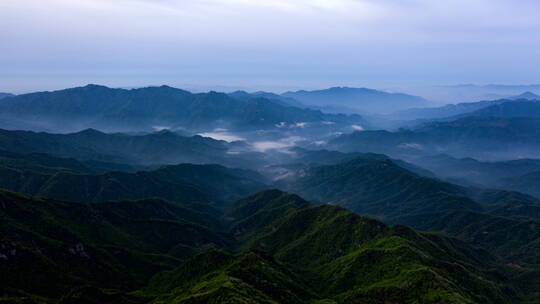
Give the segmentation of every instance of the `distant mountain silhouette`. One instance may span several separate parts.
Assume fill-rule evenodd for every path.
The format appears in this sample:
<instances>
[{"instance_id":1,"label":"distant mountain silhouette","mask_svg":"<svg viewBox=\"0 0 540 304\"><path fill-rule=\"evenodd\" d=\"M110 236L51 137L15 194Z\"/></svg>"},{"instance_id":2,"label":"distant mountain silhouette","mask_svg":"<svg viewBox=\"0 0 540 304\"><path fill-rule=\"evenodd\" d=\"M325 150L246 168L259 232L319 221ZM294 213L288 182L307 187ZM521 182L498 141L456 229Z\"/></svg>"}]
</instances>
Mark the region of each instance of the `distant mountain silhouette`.
<instances>
[{"instance_id":1,"label":"distant mountain silhouette","mask_svg":"<svg viewBox=\"0 0 540 304\"><path fill-rule=\"evenodd\" d=\"M469 116L497 117L540 117L540 100L532 100L520 99L514 101L501 103L492 105L466 114L460 115L460 117Z\"/></svg>"},{"instance_id":2,"label":"distant mountain silhouette","mask_svg":"<svg viewBox=\"0 0 540 304\"><path fill-rule=\"evenodd\" d=\"M280 104L284 106L292 106L302 108L307 107L295 99L286 97L273 93L269 92L259 91L251 93L244 91L235 91L227 94L234 98L238 99L247 100L255 98L265 98L273 102Z\"/></svg>"},{"instance_id":3,"label":"distant mountain silhouette","mask_svg":"<svg viewBox=\"0 0 540 304\"><path fill-rule=\"evenodd\" d=\"M512 101L512 99L498 99L496 100L485 100L476 102L472 102L453 104L449 104L444 106L438 107L414 108L401 111L394 114L394 118L404 119L434 119L451 117L474 112L483 108Z\"/></svg>"},{"instance_id":4,"label":"distant mountain silhouette","mask_svg":"<svg viewBox=\"0 0 540 304\"><path fill-rule=\"evenodd\" d=\"M509 99L518 100L522 99L531 100L540 100L540 95L538 95L529 91L528 91L519 95L511 97L509 97Z\"/></svg>"},{"instance_id":5,"label":"distant mountain silhouette","mask_svg":"<svg viewBox=\"0 0 540 304\"><path fill-rule=\"evenodd\" d=\"M401 93L389 93L372 89L364 88L338 87L329 88L329 89L310 91L304 91L286 92L280 96L292 98L304 104L309 105L323 107L325 106L344 107L367 113L389 113L409 108L426 106L428 104L426 100L420 97Z\"/></svg>"},{"instance_id":6,"label":"distant mountain silhouette","mask_svg":"<svg viewBox=\"0 0 540 304\"><path fill-rule=\"evenodd\" d=\"M516 85L507 85L491 84L485 85L463 84L464 85L442 86L438 86L425 93L432 99L442 101L449 103L470 102L477 100L499 99L517 95L527 91L540 93L540 84Z\"/></svg>"}]
</instances>

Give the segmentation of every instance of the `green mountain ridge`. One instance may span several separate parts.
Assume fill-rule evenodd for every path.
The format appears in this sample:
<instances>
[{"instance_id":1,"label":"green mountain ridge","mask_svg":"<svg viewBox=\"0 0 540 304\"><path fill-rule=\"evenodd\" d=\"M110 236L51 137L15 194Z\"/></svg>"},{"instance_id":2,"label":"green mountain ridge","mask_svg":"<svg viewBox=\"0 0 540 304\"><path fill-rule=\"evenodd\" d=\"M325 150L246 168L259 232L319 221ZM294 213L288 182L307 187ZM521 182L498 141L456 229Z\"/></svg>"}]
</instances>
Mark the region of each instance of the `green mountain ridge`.
<instances>
[{"instance_id":1,"label":"green mountain ridge","mask_svg":"<svg viewBox=\"0 0 540 304\"><path fill-rule=\"evenodd\" d=\"M86 174L67 171L47 172L43 173L24 167L20 168L15 165L9 163L0 167L0 188L44 197L81 202L100 202L113 200L140 199L155 197L159 197L176 202L197 202L214 203L219 206L222 202L231 201L264 188L264 184L255 180L261 178L254 172L238 169L229 169L219 165L201 165L185 164L165 166L152 171L140 171L135 173L116 171L100 174Z\"/></svg>"},{"instance_id":2,"label":"green mountain ridge","mask_svg":"<svg viewBox=\"0 0 540 304\"><path fill-rule=\"evenodd\" d=\"M397 165L391 159L382 159L359 157L354 159L331 165L312 167L298 173L299 178L284 179L281 183L286 190L301 194L309 199L324 203L338 204L358 213L382 219L387 222L415 225L416 217L442 210L482 210L481 206L464 195L465 189L458 186L417 175Z\"/></svg>"},{"instance_id":3,"label":"green mountain ridge","mask_svg":"<svg viewBox=\"0 0 540 304\"><path fill-rule=\"evenodd\" d=\"M310 167L299 172L297 176L286 179L279 183L283 189L299 194L308 199L321 203L340 205L359 214L379 219L387 223L408 225L423 231L436 231L448 234L489 250L509 263L537 267L539 259L537 244L540 240L537 210L540 205L536 198L510 191L480 190L457 186L438 180L417 175L395 164L389 159L382 159L361 157L335 164Z\"/></svg>"},{"instance_id":4,"label":"green mountain ridge","mask_svg":"<svg viewBox=\"0 0 540 304\"><path fill-rule=\"evenodd\" d=\"M468 296L447 292L450 287L445 280L440 281L438 276L432 277L434 269L424 268L416 263L425 264L430 260L425 256L427 250L442 250L433 256L450 258L450 255L474 254L463 249L450 253L444 251L452 252L452 246L465 246L463 242L450 241L435 235L421 235L408 228L399 226L389 227L377 221L361 217L339 207L330 205L310 206L300 203L297 208L278 208L282 206L290 206L290 200L297 200L276 191L256 195L240 202L242 207L249 203L262 207L254 209L249 213L241 212L245 216L252 217L266 210L282 210L283 215L256 235L250 236L246 243L252 248L260 249L272 254L280 261L298 270L310 279L310 284L325 297L330 297L340 303L371 303L402 302L407 303L411 300L438 303L469 302ZM412 294L423 288L411 289L415 284L422 287L424 280L435 280L426 286L426 293ZM476 255L477 260L466 266L470 268L482 263L480 255ZM276 198L270 201L270 206L263 204L259 200L268 201L268 196ZM442 276L457 272L455 268ZM397 262L400 267L392 267L392 262ZM239 218L235 222L243 222L245 218ZM466 275L461 268L459 272L461 276Z\"/></svg>"},{"instance_id":5,"label":"green mountain ridge","mask_svg":"<svg viewBox=\"0 0 540 304\"><path fill-rule=\"evenodd\" d=\"M125 171L130 172L135 171L136 167L124 164L103 162L90 160L82 161L72 158L65 158L55 157L49 154L43 153L17 153L0 149L0 166L5 166L22 169L32 170L44 173L50 173L62 171L67 171L77 173L91 173L95 174L99 173L103 173L111 171Z\"/></svg>"},{"instance_id":6,"label":"green mountain ridge","mask_svg":"<svg viewBox=\"0 0 540 304\"><path fill-rule=\"evenodd\" d=\"M521 301L527 295L520 284L529 274L528 270L504 266L497 258L482 250L455 239L435 234L420 233L403 226L388 226L378 221L359 216L340 207L331 205L313 206L299 197L276 190L267 190L238 201L228 215L232 222L210 227L211 222L220 223L213 215L201 213L189 205L177 205L158 200L129 201L94 204L75 203L33 198L0 190L0 215L3 234L0 240L0 269L3 273L17 271L16 279L3 277L2 285L3 302L14 300L30 303L162 303L476 303L526 303Z\"/></svg>"},{"instance_id":7,"label":"green mountain ridge","mask_svg":"<svg viewBox=\"0 0 540 304\"><path fill-rule=\"evenodd\" d=\"M0 210L2 235L1 240L2 261L0 262L1 272L10 276L2 275L1 294L19 296L29 293L56 299L82 284L89 284L98 288L125 290L142 287L148 279L150 274L174 266L180 258L188 256L205 244L217 244L226 248L235 242L229 237L213 231L204 226L211 215L207 214L203 216L200 212L158 200L120 202L99 204L84 204L27 197L1 190L0 195Z\"/></svg>"}]
</instances>

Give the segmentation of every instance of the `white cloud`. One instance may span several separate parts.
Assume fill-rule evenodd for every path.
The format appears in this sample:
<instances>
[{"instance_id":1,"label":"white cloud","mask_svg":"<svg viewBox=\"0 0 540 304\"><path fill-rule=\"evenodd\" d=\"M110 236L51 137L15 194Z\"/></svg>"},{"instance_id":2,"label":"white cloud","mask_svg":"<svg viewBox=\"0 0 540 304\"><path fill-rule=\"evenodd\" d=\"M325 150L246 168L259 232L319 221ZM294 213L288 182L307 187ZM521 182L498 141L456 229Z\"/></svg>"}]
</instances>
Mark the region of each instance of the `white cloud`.
<instances>
[{"instance_id":1,"label":"white cloud","mask_svg":"<svg viewBox=\"0 0 540 304\"><path fill-rule=\"evenodd\" d=\"M215 132L206 132L198 134L199 135L205 137L209 137L217 140L221 140L229 142L246 140L244 138L228 132L224 129L217 129L213 131Z\"/></svg>"},{"instance_id":2,"label":"white cloud","mask_svg":"<svg viewBox=\"0 0 540 304\"><path fill-rule=\"evenodd\" d=\"M291 136L286 138L283 138L277 141L263 141L253 142L252 145L253 149L258 152L266 152L270 150L276 150L285 153L289 153L288 148L295 146L297 142L298 142L306 139L298 136Z\"/></svg>"},{"instance_id":3,"label":"white cloud","mask_svg":"<svg viewBox=\"0 0 540 304\"><path fill-rule=\"evenodd\" d=\"M304 128L309 124L306 122L298 122L290 126L292 128Z\"/></svg>"},{"instance_id":4,"label":"white cloud","mask_svg":"<svg viewBox=\"0 0 540 304\"><path fill-rule=\"evenodd\" d=\"M170 126L166 126L156 125L157 126L152 126L152 128L154 131L158 131L159 133L159 131L168 130L170 129Z\"/></svg>"}]
</instances>

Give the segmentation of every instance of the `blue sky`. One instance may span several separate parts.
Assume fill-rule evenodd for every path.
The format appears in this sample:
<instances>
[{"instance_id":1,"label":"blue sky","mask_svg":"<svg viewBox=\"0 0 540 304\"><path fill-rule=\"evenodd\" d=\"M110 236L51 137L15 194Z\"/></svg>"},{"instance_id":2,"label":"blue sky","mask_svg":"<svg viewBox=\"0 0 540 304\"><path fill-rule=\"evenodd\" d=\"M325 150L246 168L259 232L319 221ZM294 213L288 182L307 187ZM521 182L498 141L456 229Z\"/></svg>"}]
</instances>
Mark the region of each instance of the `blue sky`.
<instances>
[{"instance_id":1,"label":"blue sky","mask_svg":"<svg viewBox=\"0 0 540 304\"><path fill-rule=\"evenodd\" d=\"M303 88L309 89L343 85L389 89L405 89L414 86L465 83L496 83L523 84L540 82L540 1L532 0L507 1L497 0L269 0L262 1L238 0L0 0L0 91L21 92L61 88L91 83L125 87L164 84L198 90L261 89L279 91Z\"/></svg>"}]
</instances>

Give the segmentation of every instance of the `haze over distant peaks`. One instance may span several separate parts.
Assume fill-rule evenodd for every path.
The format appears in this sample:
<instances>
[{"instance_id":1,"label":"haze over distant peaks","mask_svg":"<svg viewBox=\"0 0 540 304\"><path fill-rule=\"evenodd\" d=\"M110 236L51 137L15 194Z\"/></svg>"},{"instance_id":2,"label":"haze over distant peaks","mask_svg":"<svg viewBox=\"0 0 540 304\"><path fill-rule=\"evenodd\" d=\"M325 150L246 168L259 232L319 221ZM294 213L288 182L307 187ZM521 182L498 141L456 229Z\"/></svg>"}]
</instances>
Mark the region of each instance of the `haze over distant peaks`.
<instances>
[{"instance_id":1,"label":"haze over distant peaks","mask_svg":"<svg viewBox=\"0 0 540 304\"><path fill-rule=\"evenodd\" d=\"M528 91L525 92L519 95L511 97L508 98L510 99L517 100L521 99L534 100L540 100L540 95L538 95L532 92Z\"/></svg>"},{"instance_id":2,"label":"haze over distant peaks","mask_svg":"<svg viewBox=\"0 0 540 304\"><path fill-rule=\"evenodd\" d=\"M421 94L430 100L447 103L456 103L471 102L481 100L489 100L506 98L510 98L523 93L524 92L530 92L536 94L540 93L540 84L509 85L501 84L476 85L474 84L459 84L461 85L438 86L428 89L423 89Z\"/></svg>"},{"instance_id":3,"label":"haze over distant peaks","mask_svg":"<svg viewBox=\"0 0 540 304\"><path fill-rule=\"evenodd\" d=\"M329 106L338 107L344 107L366 113L387 113L414 107L420 107L427 106L428 102L422 97L399 93L392 93L366 88L336 87L322 90L286 92L282 96L292 98L308 105L323 107Z\"/></svg>"},{"instance_id":4,"label":"haze over distant peaks","mask_svg":"<svg viewBox=\"0 0 540 304\"><path fill-rule=\"evenodd\" d=\"M285 97L271 92L260 91L249 93L245 91L239 90L227 94L233 98L245 100L256 98L265 98L281 105L287 106L304 107L306 106L292 98Z\"/></svg>"}]
</instances>

